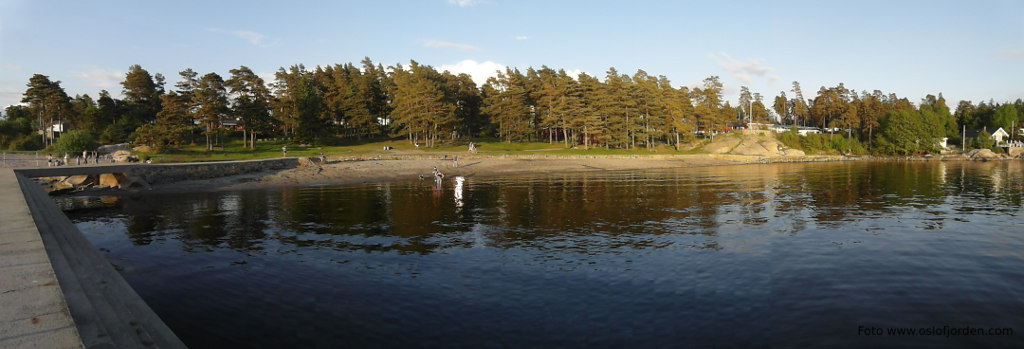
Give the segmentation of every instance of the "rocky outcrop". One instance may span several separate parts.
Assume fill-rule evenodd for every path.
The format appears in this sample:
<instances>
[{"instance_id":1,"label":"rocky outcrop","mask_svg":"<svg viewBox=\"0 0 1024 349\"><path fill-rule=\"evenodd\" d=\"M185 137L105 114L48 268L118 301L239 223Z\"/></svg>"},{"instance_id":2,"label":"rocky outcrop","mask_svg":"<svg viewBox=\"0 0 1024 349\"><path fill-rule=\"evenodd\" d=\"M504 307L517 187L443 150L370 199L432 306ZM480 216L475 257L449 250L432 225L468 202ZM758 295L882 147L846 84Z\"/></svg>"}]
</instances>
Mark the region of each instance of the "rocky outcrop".
<instances>
[{"instance_id":1,"label":"rocky outcrop","mask_svg":"<svg viewBox=\"0 0 1024 349\"><path fill-rule=\"evenodd\" d=\"M967 158L974 160L980 160L982 161L998 159L1002 157L989 149L976 149L970 151L966 154Z\"/></svg>"},{"instance_id":2,"label":"rocky outcrop","mask_svg":"<svg viewBox=\"0 0 1024 349\"><path fill-rule=\"evenodd\" d=\"M724 134L715 137L714 141L704 146L703 150L710 154L724 154L728 153L740 143L742 140L731 135Z\"/></svg>"},{"instance_id":3,"label":"rocky outcrop","mask_svg":"<svg viewBox=\"0 0 1024 349\"><path fill-rule=\"evenodd\" d=\"M802 151L795 149L789 149L782 145L772 134L762 133L756 134L745 134L741 136L731 135L721 135L716 137L715 141L704 146L703 150L711 154L726 154L750 156L756 156L769 158L784 157L803 157L807 155Z\"/></svg>"}]
</instances>

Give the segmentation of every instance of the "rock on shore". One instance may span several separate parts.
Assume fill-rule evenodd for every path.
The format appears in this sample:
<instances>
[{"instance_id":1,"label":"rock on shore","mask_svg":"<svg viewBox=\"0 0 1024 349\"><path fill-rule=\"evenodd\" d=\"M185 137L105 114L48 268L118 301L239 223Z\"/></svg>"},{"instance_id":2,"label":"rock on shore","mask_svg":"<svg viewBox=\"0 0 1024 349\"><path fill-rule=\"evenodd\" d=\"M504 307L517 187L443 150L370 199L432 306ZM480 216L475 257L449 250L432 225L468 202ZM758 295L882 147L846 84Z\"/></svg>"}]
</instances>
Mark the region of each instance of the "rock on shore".
<instances>
[{"instance_id":1,"label":"rock on shore","mask_svg":"<svg viewBox=\"0 0 1024 349\"><path fill-rule=\"evenodd\" d=\"M807 155L802 151L797 149L789 149L784 146L771 133L759 133L755 134L732 134L717 136L714 141L704 146L703 150L712 154L725 154L768 157L768 158L783 157L802 157Z\"/></svg>"}]
</instances>

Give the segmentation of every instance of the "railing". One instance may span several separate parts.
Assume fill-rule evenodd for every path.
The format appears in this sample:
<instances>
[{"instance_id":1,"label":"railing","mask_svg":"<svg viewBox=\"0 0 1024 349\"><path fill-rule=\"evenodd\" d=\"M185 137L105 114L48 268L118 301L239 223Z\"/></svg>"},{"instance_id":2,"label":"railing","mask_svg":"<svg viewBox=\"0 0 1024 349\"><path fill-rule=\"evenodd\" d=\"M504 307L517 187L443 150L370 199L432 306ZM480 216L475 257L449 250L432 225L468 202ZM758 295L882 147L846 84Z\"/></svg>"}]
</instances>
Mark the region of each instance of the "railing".
<instances>
[{"instance_id":1,"label":"railing","mask_svg":"<svg viewBox=\"0 0 1024 349\"><path fill-rule=\"evenodd\" d=\"M29 151L2 151L0 154L0 168L20 168L43 167L70 165L94 165L102 163L114 163L113 159L109 154L97 153L92 151L86 152L87 157L82 157L82 151L73 152ZM98 156L101 161L96 161Z\"/></svg>"},{"instance_id":2,"label":"railing","mask_svg":"<svg viewBox=\"0 0 1024 349\"><path fill-rule=\"evenodd\" d=\"M46 156L38 151L4 151L0 157L0 168L13 168L36 167L42 167L47 165Z\"/></svg>"}]
</instances>

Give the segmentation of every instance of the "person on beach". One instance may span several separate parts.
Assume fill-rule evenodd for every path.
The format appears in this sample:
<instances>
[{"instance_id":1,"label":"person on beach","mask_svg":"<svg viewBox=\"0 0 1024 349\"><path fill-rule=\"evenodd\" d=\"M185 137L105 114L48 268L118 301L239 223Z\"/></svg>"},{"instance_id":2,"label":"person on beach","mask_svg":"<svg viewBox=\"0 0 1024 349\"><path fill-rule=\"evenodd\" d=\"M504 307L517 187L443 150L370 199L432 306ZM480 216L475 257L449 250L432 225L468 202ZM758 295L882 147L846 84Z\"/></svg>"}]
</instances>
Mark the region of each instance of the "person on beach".
<instances>
[{"instance_id":1,"label":"person on beach","mask_svg":"<svg viewBox=\"0 0 1024 349\"><path fill-rule=\"evenodd\" d=\"M48 168L49 167L53 167L53 158L52 154L48 154L47 157Z\"/></svg>"},{"instance_id":2,"label":"person on beach","mask_svg":"<svg viewBox=\"0 0 1024 349\"><path fill-rule=\"evenodd\" d=\"M457 169L458 165L458 155L455 155L453 162L455 168L456 167Z\"/></svg>"},{"instance_id":3,"label":"person on beach","mask_svg":"<svg viewBox=\"0 0 1024 349\"><path fill-rule=\"evenodd\" d=\"M63 164L67 165L68 163L69 165L69 154L67 153L65 153L63 159Z\"/></svg>"}]
</instances>

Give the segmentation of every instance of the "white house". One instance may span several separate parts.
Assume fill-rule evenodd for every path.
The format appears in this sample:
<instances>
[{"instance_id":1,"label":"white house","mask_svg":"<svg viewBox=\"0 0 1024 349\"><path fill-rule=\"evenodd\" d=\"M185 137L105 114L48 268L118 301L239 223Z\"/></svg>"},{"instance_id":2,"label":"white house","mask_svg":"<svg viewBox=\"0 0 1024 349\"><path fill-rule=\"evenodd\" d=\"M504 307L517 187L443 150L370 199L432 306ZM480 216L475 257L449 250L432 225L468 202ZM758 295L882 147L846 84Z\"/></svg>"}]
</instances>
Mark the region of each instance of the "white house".
<instances>
[{"instance_id":1,"label":"white house","mask_svg":"<svg viewBox=\"0 0 1024 349\"><path fill-rule=\"evenodd\" d=\"M797 131L800 136L806 136L809 134L820 134L821 130L817 128L801 126L797 127ZM792 130L793 126L780 125L776 125L771 129L778 133L783 133L788 132Z\"/></svg>"},{"instance_id":2,"label":"white house","mask_svg":"<svg viewBox=\"0 0 1024 349\"><path fill-rule=\"evenodd\" d=\"M1004 139L1005 141L1009 136L1009 134L1001 127L992 133L992 137L996 142L997 145L1004 143Z\"/></svg>"}]
</instances>

